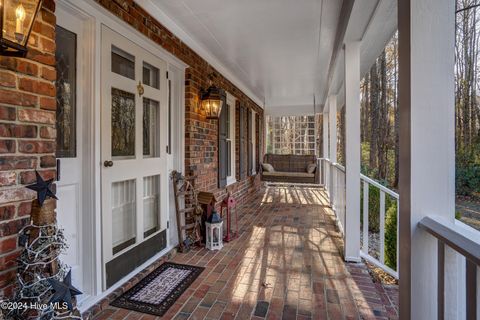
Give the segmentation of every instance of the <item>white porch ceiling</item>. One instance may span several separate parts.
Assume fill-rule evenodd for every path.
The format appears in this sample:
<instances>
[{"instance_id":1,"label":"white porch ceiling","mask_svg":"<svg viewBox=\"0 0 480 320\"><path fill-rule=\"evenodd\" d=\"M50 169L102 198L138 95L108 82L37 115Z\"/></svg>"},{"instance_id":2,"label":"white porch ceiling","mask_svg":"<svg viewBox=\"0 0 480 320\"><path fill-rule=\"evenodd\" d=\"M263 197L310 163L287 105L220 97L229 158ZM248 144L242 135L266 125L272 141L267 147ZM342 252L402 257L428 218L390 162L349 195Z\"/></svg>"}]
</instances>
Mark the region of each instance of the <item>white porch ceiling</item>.
<instances>
[{"instance_id":1,"label":"white porch ceiling","mask_svg":"<svg viewBox=\"0 0 480 320\"><path fill-rule=\"evenodd\" d=\"M264 102L267 110L300 107L313 110L313 97L315 93L317 103L324 100L326 81L342 4L342 0L157 0L149 0L150 3L158 7L169 19L219 63L221 67L212 64L217 68L228 70L227 74L234 75L236 79L228 79L247 88L254 100Z\"/></svg>"}]
</instances>

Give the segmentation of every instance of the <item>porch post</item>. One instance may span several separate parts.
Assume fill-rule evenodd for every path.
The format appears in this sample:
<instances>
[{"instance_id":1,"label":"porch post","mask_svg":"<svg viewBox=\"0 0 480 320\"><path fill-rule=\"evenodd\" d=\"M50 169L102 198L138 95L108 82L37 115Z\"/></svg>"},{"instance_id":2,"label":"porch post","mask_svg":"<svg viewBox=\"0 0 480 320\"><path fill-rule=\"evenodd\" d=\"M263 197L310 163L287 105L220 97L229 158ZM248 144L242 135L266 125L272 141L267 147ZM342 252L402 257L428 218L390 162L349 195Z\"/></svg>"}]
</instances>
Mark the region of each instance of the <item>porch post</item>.
<instances>
[{"instance_id":1,"label":"porch post","mask_svg":"<svg viewBox=\"0 0 480 320\"><path fill-rule=\"evenodd\" d=\"M329 126L329 158L332 164L337 162L337 95L332 95L328 97L329 121L328 128ZM331 206L335 211L336 201L336 194L337 190L336 181L336 169L335 171L331 165L330 167L328 180L329 180L328 188L329 186L329 197Z\"/></svg>"},{"instance_id":2,"label":"porch post","mask_svg":"<svg viewBox=\"0 0 480 320\"><path fill-rule=\"evenodd\" d=\"M360 262L360 151L360 84L360 41L354 41L345 44L345 88L346 132L346 205L345 240L345 260Z\"/></svg>"},{"instance_id":3,"label":"porch post","mask_svg":"<svg viewBox=\"0 0 480 320\"><path fill-rule=\"evenodd\" d=\"M333 164L337 162L337 95L332 95L328 97L329 115L329 130L330 134L329 141L329 158Z\"/></svg>"},{"instance_id":4,"label":"porch post","mask_svg":"<svg viewBox=\"0 0 480 320\"><path fill-rule=\"evenodd\" d=\"M400 288L399 297L400 319L437 319L437 241L416 226L424 216L435 215L454 222L455 170L455 149L454 79L455 1L449 0L398 0L399 48L400 178L399 182L400 200L399 225L399 284ZM445 282L447 293L450 280ZM454 273L448 277L457 277Z\"/></svg>"},{"instance_id":5,"label":"porch post","mask_svg":"<svg viewBox=\"0 0 480 320\"><path fill-rule=\"evenodd\" d=\"M322 118L323 132L323 158L329 158L329 138L328 140L329 134L329 122L328 124L329 118L329 113L324 111L323 114ZM326 109L327 109L327 107L323 108Z\"/></svg>"}]
</instances>

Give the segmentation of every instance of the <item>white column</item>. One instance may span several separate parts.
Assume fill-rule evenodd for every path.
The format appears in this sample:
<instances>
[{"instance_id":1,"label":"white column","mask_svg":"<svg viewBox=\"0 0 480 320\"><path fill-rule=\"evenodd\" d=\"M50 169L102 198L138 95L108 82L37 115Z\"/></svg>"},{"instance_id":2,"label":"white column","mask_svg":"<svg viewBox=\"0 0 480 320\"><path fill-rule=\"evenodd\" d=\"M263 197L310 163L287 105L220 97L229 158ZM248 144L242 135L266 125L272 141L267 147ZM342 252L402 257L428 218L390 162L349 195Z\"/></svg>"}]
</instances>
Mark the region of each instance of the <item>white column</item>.
<instances>
[{"instance_id":1,"label":"white column","mask_svg":"<svg viewBox=\"0 0 480 320\"><path fill-rule=\"evenodd\" d=\"M360 45L359 41L345 43L345 93L346 127L346 207L345 238L345 260L360 262L360 157L361 148L360 143Z\"/></svg>"},{"instance_id":2,"label":"white column","mask_svg":"<svg viewBox=\"0 0 480 320\"><path fill-rule=\"evenodd\" d=\"M329 134L330 132L329 141L329 158L333 164L337 162L337 95L331 95L328 99L329 113L328 111L329 117Z\"/></svg>"},{"instance_id":3,"label":"white column","mask_svg":"<svg viewBox=\"0 0 480 320\"><path fill-rule=\"evenodd\" d=\"M454 139L455 131L454 96L455 0L398 0L399 44L399 68L400 158L400 174L399 251L400 319L437 319L437 243L435 238L418 228L418 222L427 215L435 215L453 222L455 209L454 203L455 189L455 152ZM458 273L446 273L448 277L445 283L445 292L452 292L449 283L455 283ZM445 309L451 301L446 301Z\"/></svg>"},{"instance_id":4,"label":"white column","mask_svg":"<svg viewBox=\"0 0 480 320\"><path fill-rule=\"evenodd\" d=\"M322 120L323 128L323 138L322 136L323 142L323 158L329 158L329 138L328 140L329 134L329 123L328 125L329 117L329 113L327 112L323 112ZM327 109L327 107L324 108Z\"/></svg>"},{"instance_id":5,"label":"white column","mask_svg":"<svg viewBox=\"0 0 480 320\"><path fill-rule=\"evenodd\" d=\"M329 119L329 158L332 164L337 162L337 95L332 95L328 97ZM328 181L329 179L329 196L331 207L335 210L337 194L336 196L337 189L336 176L336 171L331 165L330 167Z\"/></svg>"}]
</instances>

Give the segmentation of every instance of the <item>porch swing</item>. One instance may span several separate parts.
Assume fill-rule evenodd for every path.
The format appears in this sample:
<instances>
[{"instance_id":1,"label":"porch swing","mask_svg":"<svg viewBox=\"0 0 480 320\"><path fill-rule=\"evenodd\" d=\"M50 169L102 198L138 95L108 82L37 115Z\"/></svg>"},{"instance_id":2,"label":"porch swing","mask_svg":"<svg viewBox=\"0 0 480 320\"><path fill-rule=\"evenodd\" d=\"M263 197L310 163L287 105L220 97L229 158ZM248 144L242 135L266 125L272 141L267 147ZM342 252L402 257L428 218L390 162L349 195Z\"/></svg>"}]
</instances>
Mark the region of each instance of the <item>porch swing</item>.
<instances>
[{"instance_id":1,"label":"porch swing","mask_svg":"<svg viewBox=\"0 0 480 320\"><path fill-rule=\"evenodd\" d=\"M261 164L259 169L260 171L261 180L265 182L299 183L316 184L320 184L320 170L317 162L316 147L313 155L287 154L282 154L266 153ZM316 112L315 95L313 95L313 112L314 118Z\"/></svg>"}]
</instances>

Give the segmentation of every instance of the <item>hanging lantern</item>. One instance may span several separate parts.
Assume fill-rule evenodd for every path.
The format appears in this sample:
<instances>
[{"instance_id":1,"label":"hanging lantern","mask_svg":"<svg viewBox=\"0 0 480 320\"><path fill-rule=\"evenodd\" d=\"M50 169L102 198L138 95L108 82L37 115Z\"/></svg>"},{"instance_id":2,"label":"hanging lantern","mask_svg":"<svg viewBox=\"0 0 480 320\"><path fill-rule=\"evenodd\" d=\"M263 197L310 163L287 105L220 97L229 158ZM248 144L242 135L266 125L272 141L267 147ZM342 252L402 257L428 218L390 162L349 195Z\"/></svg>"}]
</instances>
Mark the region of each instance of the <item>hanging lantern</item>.
<instances>
[{"instance_id":1,"label":"hanging lantern","mask_svg":"<svg viewBox=\"0 0 480 320\"><path fill-rule=\"evenodd\" d=\"M201 105L206 114L206 119L218 119L220 115L223 104L222 95L222 90L214 85L213 84L205 91L202 90L200 95L201 99Z\"/></svg>"},{"instance_id":2,"label":"hanging lantern","mask_svg":"<svg viewBox=\"0 0 480 320\"><path fill-rule=\"evenodd\" d=\"M236 207L236 200L232 197L230 193L228 193L227 197L223 200L220 206L221 214L223 218L225 211L226 213L227 222L226 225L226 234L223 240L226 242L228 242L234 239L238 236L238 219ZM235 227L232 231L232 223L233 215L235 215Z\"/></svg>"},{"instance_id":3,"label":"hanging lantern","mask_svg":"<svg viewBox=\"0 0 480 320\"><path fill-rule=\"evenodd\" d=\"M6 56L14 56L25 57L27 52L27 47L28 41L33 25L36 16L41 6L42 0L0 0L0 23L1 27L0 40L0 54Z\"/></svg>"},{"instance_id":4,"label":"hanging lantern","mask_svg":"<svg viewBox=\"0 0 480 320\"><path fill-rule=\"evenodd\" d=\"M206 248L210 250L220 250L223 246L223 222L221 218L217 212L213 211L207 219L205 224L206 226Z\"/></svg>"}]
</instances>

